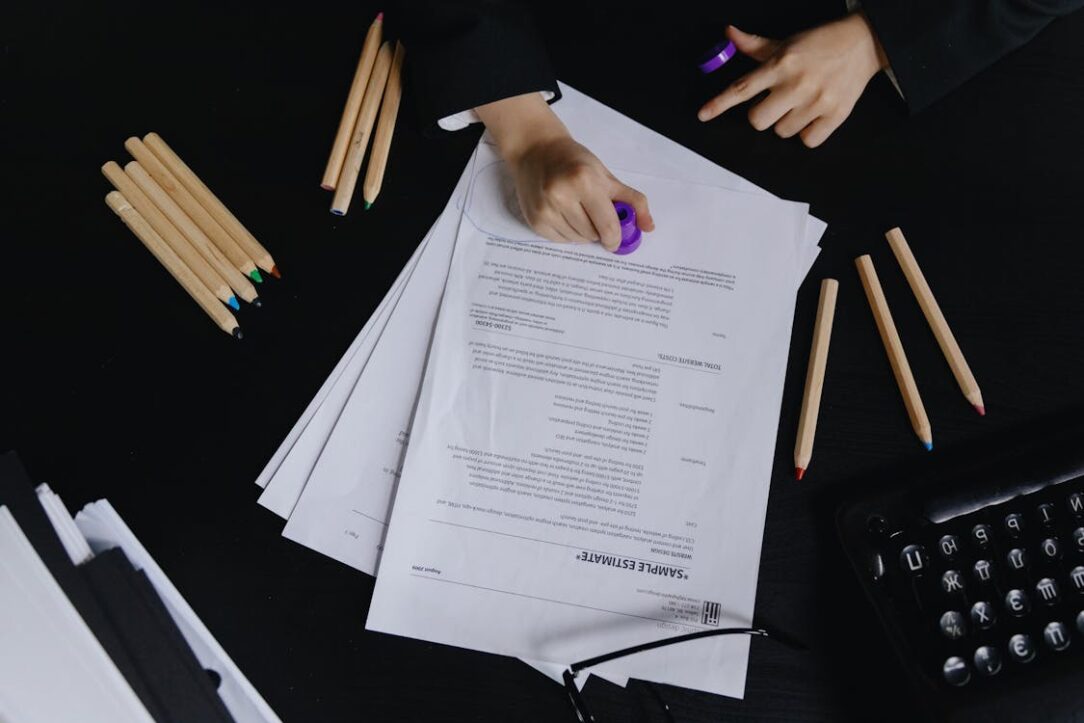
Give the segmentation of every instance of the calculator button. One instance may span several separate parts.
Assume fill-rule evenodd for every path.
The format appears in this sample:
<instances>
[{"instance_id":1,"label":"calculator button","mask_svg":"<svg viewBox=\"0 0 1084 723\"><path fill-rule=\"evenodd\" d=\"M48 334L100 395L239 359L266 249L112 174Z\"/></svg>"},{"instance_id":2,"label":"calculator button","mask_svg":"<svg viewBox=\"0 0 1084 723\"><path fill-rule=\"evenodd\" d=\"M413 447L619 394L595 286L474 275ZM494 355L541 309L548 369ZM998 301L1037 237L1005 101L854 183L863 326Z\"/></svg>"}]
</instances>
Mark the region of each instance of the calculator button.
<instances>
[{"instance_id":1,"label":"calculator button","mask_svg":"<svg viewBox=\"0 0 1084 723\"><path fill-rule=\"evenodd\" d=\"M997 674L1001 668L1001 658L1000 654L996 648L989 646L982 646L976 649L973 657L976 670L981 673L987 676L992 676Z\"/></svg>"},{"instance_id":2,"label":"calculator button","mask_svg":"<svg viewBox=\"0 0 1084 723\"><path fill-rule=\"evenodd\" d=\"M872 540L877 541L885 540L888 536L888 522L883 516L875 514L869 517L867 521L867 533Z\"/></svg>"},{"instance_id":3,"label":"calculator button","mask_svg":"<svg viewBox=\"0 0 1084 723\"><path fill-rule=\"evenodd\" d=\"M1023 634L1015 634L1010 639L1008 645L1010 655L1016 662L1023 663L1027 663L1034 659L1035 655L1035 648L1029 635Z\"/></svg>"},{"instance_id":4,"label":"calculator button","mask_svg":"<svg viewBox=\"0 0 1084 723\"><path fill-rule=\"evenodd\" d=\"M1006 556L1007 563L1010 567L1016 570L1023 570L1026 566L1027 562L1026 555L1023 549L1019 548L1012 548Z\"/></svg>"},{"instance_id":5,"label":"calculator button","mask_svg":"<svg viewBox=\"0 0 1084 723\"><path fill-rule=\"evenodd\" d=\"M868 560L868 569L871 576L874 581L879 581L884 577L885 571L885 565L881 554L877 552L870 553Z\"/></svg>"},{"instance_id":6,"label":"calculator button","mask_svg":"<svg viewBox=\"0 0 1084 723\"><path fill-rule=\"evenodd\" d=\"M943 590L949 594L962 592L964 589L964 579L958 570L946 570L941 577L941 585Z\"/></svg>"},{"instance_id":7,"label":"calculator button","mask_svg":"<svg viewBox=\"0 0 1084 723\"><path fill-rule=\"evenodd\" d=\"M1084 494L1078 492L1070 495L1068 499L1070 511L1075 515L1080 516L1084 515Z\"/></svg>"},{"instance_id":8,"label":"calculator button","mask_svg":"<svg viewBox=\"0 0 1084 723\"><path fill-rule=\"evenodd\" d=\"M1070 580L1075 590L1079 593L1084 593L1084 566L1076 566L1070 573Z\"/></svg>"},{"instance_id":9,"label":"calculator button","mask_svg":"<svg viewBox=\"0 0 1084 723\"><path fill-rule=\"evenodd\" d=\"M1055 520L1054 512L1055 508L1053 504L1049 503L1043 503L1037 506L1038 517L1044 526L1052 526Z\"/></svg>"},{"instance_id":10,"label":"calculator button","mask_svg":"<svg viewBox=\"0 0 1084 723\"><path fill-rule=\"evenodd\" d=\"M987 560L979 559L974 564L973 569L976 580L981 583L987 583L991 581L993 572L992 564Z\"/></svg>"},{"instance_id":11,"label":"calculator button","mask_svg":"<svg viewBox=\"0 0 1084 723\"><path fill-rule=\"evenodd\" d=\"M1084 636L1084 610L1081 610L1077 615L1076 620L1076 624L1079 631Z\"/></svg>"},{"instance_id":12,"label":"calculator button","mask_svg":"<svg viewBox=\"0 0 1084 723\"><path fill-rule=\"evenodd\" d=\"M1076 548L1080 552L1084 552L1084 527L1078 527L1073 532L1073 538Z\"/></svg>"},{"instance_id":13,"label":"calculator button","mask_svg":"<svg viewBox=\"0 0 1084 723\"><path fill-rule=\"evenodd\" d=\"M984 630L993 627L996 622L996 610L989 602L983 601L979 601L972 606L970 614L972 621L976 627Z\"/></svg>"},{"instance_id":14,"label":"calculator button","mask_svg":"<svg viewBox=\"0 0 1084 723\"><path fill-rule=\"evenodd\" d=\"M939 549L943 557L950 560L954 558L959 553L959 538L955 535L943 535L939 541Z\"/></svg>"},{"instance_id":15,"label":"calculator button","mask_svg":"<svg viewBox=\"0 0 1084 723\"><path fill-rule=\"evenodd\" d=\"M1058 599L1058 587L1056 581L1051 578L1046 577L1041 579L1036 585L1036 589L1037 597L1047 604L1053 605L1057 603Z\"/></svg>"},{"instance_id":16,"label":"calculator button","mask_svg":"<svg viewBox=\"0 0 1084 723\"><path fill-rule=\"evenodd\" d=\"M1023 520L1023 516L1019 513L1011 513L1004 518L1004 526L1006 530L1011 536L1016 537L1022 534L1024 521Z\"/></svg>"},{"instance_id":17,"label":"calculator button","mask_svg":"<svg viewBox=\"0 0 1084 723\"><path fill-rule=\"evenodd\" d=\"M1062 651L1069 647L1070 641L1068 628L1061 622L1055 621L1048 624L1044 629L1043 633L1045 642L1049 648L1055 651Z\"/></svg>"},{"instance_id":18,"label":"calculator button","mask_svg":"<svg viewBox=\"0 0 1084 723\"><path fill-rule=\"evenodd\" d=\"M901 552L900 559L901 567L907 572L914 574L920 574L926 567L928 562L924 548L920 545L913 544L905 546Z\"/></svg>"},{"instance_id":19,"label":"calculator button","mask_svg":"<svg viewBox=\"0 0 1084 723\"><path fill-rule=\"evenodd\" d=\"M945 637L951 640L955 640L964 637L967 631L967 626L965 617L959 611L946 611L941 617L939 622L940 630Z\"/></svg>"},{"instance_id":20,"label":"calculator button","mask_svg":"<svg viewBox=\"0 0 1084 723\"><path fill-rule=\"evenodd\" d=\"M1024 592L1018 589L1012 589L1005 595L1005 605L1008 611L1016 617L1020 617L1026 614L1030 611L1030 602Z\"/></svg>"},{"instance_id":21,"label":"calculator button","mask_svg":"<svg viewBox=\"0 0 1084 723\"><path fill-rule=\"evenodd\" d=\"M962 686L967 684L970 679L970 672L965 661L960 656L951 656L943 663L943 674L946 681L950 684L956 686Z\"/></svg>"},{"instance_id":22,"label":"calculator button","mask_svg":"<svg viewBox=\"0 0 1084 723\"><path fill-rule=\"evenodd\" d=\"M992 537L992 531L989 525L985 524L977 524L972 528L971 535L977 547L983 550L989 547Z\"/></svg>"},{"instance_id":23,"label":"calculator button","mask_svg":"<svg viewBox=\"0 0 1084 723\"><path fill-rule=\"evenodd\" d=\"M1057 560L1060 556L1060 547L1057 538L1048 538L1043 540L1040 546L1040 550L1044 557L1050 560Z\"/></svg>"}]
</instances>

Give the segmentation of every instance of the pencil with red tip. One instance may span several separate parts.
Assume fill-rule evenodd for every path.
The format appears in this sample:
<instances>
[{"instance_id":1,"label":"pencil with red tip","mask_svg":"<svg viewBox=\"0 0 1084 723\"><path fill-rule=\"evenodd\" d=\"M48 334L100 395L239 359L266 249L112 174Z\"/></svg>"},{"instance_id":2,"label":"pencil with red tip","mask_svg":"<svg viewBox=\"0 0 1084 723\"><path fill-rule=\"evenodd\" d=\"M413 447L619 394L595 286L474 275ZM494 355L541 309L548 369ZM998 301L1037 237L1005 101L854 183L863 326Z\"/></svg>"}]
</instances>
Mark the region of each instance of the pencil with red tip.
<instances>
[{"instance_id":1,"label":"pencil with red tip","mask_svg":"<svg viewBox=\"0 0 1084 723\"><path fill-rule=\"evenodd\" d=\"M818 417L838 290L838 281L831 279L823 279L821 286L805 385L803 400L794 452L795 474L797 480L801 481L810 463Z\"/></svg>"},{"instance_id":2,"label":"pencil with red tip","mask_svg":"<svg viewBox=\"0 0 1084 723\"><path fill-rule=\"evenodd\" d=\"M979 387L973 374L901 230L897 227L886 232L886 238L906 278L963 394L981 416L985 416L985 407Z\"/></svg>"}]
</instances>

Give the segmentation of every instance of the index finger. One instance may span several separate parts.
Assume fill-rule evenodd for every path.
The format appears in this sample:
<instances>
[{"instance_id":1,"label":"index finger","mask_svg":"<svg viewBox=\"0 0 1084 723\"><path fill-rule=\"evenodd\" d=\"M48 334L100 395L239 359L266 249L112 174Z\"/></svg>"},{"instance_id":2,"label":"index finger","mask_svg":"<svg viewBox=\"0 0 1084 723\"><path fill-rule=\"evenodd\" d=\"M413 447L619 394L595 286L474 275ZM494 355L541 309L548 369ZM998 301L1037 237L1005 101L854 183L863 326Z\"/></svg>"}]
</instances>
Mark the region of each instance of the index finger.
<instances>
[{"instance_id":1,"label":"index finger","mask_svg":"<svg viewBox=\"0 0 1084 723\"><path fill-rule=\"evenodd\" d=\"M754 97L761 92L771 87L776 79L776 75L771 65L764 65L754 71L738 79L720 94L705 104L698 113L699 120L705 122L714 118L733 107Z\"/></svg>"}]
</instances>

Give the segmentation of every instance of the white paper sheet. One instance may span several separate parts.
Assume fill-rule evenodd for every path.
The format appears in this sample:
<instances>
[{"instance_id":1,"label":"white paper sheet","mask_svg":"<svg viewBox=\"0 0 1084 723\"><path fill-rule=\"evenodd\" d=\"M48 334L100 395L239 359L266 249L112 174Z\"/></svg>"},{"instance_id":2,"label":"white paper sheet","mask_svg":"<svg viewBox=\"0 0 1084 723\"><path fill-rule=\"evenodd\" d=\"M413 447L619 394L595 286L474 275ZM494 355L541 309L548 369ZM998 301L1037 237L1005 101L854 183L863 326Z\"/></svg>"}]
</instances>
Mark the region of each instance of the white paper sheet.
<instances>
[{"instance_id":1,"label":"white paper sheet","mask_svg":"<svg viewBox=\"0 0 1084 723\"><path fill-rule=\"evenodd\" d=\"M460 232L367 626L373 629L508 655L564 663L652 639L717 626L750 624L794 300L796 257L807 209L800 204L643 177L628 181L650 195L659 229L633 256L618 260L597 246L566 247L503 241L533 234L500 204L470 203ZM606 664L614 672L731 696L743 695L749 640L741 637L699 641L682 650L662 649ZM493 201L504 174L480 167L472 194Z\"/></svg>"}]
</instances>

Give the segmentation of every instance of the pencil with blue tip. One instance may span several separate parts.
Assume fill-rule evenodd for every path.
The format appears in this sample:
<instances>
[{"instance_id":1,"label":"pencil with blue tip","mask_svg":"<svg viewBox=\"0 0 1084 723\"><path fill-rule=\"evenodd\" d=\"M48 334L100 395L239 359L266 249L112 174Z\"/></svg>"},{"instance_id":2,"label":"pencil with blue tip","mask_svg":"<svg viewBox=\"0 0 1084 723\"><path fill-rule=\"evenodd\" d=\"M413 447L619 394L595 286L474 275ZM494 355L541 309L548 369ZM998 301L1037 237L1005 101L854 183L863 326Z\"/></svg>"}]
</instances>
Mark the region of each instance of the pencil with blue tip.
<instances>
[{"instance_id":1,"label":"pencil with blue tip","mask_svg":"<svg viewBox=\"0 0 1084 723\"><path fill-rule=\"evenodd\" d=\"M856 266L877 327L903 400L909 419L916 434L927 451L932 451L933 446L932 431L924 406L871 258L868 254L856 258Z\"/></svg>"},{"instance_id":2,"label":"pencil with blue tip","mask_svg":"<svg viewBox=\"0 0 1084 723\"><path fill-rule=\"evenodd\" d=\"M106 197L107 204L112 209L204 311L222 330L238 339L242 339L242 332L234 316L217 301L215 297L126 198L120 191L112 191Z\"/></svg>"},{"instance_id":3,"label":"pencil with blue tip","mask_svg":"<svg viewBox=\"0 0 1084 723\"><path fill-rule=\"evenodd\" d=\"M163 239L180 259L201 281L214 296L235 310L239 308L239 303L226 282L202 257L141 189L136 184L134 180L122 170L117 163L110 161L102 166L102 172L112 184Z\"/></svg>"}]
</instances>

